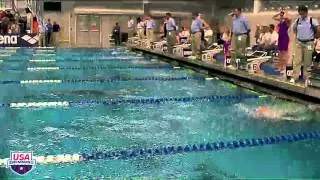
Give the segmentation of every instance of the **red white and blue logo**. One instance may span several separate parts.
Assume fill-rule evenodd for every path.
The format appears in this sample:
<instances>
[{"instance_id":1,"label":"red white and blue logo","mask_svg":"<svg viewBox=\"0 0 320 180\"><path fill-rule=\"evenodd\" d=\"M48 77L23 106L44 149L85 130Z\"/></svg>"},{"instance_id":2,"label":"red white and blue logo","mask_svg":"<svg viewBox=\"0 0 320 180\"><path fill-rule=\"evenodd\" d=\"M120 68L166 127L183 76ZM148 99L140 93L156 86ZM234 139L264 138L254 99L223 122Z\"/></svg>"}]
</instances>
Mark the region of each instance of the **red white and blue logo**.
<instances>
[{"instance_id":1,"label":"red white and blue logo","mask_svg":"<svg viewBox=\"0 0 320 180\"><path fill-rule=\"evenodd\" d=\"M31 152L11 152L10 154L10 158L7 163L8 167L16 174L22 176L26 175L34 169L36 164L36 160L34 159L33 158L33 153Z\"/></svg>"}]
</instances>

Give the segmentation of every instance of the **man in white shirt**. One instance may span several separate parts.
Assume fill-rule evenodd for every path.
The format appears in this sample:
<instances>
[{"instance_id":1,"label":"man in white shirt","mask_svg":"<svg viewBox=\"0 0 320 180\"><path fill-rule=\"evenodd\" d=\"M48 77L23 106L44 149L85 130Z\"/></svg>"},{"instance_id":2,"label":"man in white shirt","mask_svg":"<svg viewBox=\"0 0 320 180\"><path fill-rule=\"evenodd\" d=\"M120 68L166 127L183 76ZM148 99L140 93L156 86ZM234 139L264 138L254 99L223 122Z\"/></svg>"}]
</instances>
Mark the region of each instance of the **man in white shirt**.
<instances>
[{"instance_id":1,"label":"man in white shirt","mask_svg":"<svg viewBox=\"0 0 320 180\"><path fill-rule=\"evenodd\" d=\"M278 46L278 40L279 36L278 32L275 31L275 26L272 24L269 25L269 26L271 34L271 40L270 45L267 50L276 50Z\"/></svg>"},{"instance_id":2,"label":"man in white shirt","mask_svg":"<svg viewBox=\"0 0 320 180\"><path fill-rule=\"evenodd\" d=\"M128 38L129 38L133 37L134 31L134 19L133 21L132 16L129 16L128 25Z\"/></svg>"},{"instance_id":3,"label":"man in white shirt","mask_svg":"<svg viewBox=\"0 0 320 180\"><path fill-rule=\"evenodd\" d=\"M262 35L262 40L260 46L264 49L268 47L269 45L270 47L272 36L270 32L269 27L266 26L265 28L265 32L263 36Z\"/></svg>"},{"instance_id":4,"label":"man in white shirt","mask_svg":"<svg viewBox=\"0 0 320 180\"><path fill-rule=\"evenodd\" d=\"M272 35L271 34L268 26L263 26L262 29L261 39L260 37L257 45L258 46L253 47L253 50L260 50L258 51L266 50L270 45L272 40L270 39L272 39Z\"/></svg>"}]
</instances>

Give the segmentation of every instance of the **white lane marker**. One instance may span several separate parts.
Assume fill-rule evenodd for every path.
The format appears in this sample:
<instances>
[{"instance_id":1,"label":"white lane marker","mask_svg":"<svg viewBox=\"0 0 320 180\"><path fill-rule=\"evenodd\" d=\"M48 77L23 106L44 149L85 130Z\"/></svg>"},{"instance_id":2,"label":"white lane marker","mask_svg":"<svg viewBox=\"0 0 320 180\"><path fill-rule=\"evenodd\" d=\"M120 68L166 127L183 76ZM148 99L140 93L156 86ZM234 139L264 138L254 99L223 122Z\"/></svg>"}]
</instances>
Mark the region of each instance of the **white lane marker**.
<instances>
[{"instance_id":1,"label":"white lane marker","mask_svg":"<svg viewBox=\"0 0 320 180\"><path fill-rule=\"evenodd\" d=\"M59 70L59 67L31 67L26 69L29 71L33 71L46 70Z\"/></svg>"},{"instance_id":2,"label":"white lane marker","mask_svg":"<svg viewBox=\"0 0 320 180\"><path fill-rule=\"evenodd\" d=\"M21 79L20 84L43 84L47 83L54 84L62 83L62 80L22 80Z\"/></svg>"},{"instance_id":3,"label":"white lane marker","mask_svg":"<svg viewBox=\"0 0 320 180\"><path fill-rule=\"evenodd\" d=\"M265 95L260 95L259 98L267 98L269 96Z\"/></svg>"},{"instance_id":4,"label":"white lane marker","mask_svg":"<svg viewBox=\"0 0 320 180\"><path fill-rule=\"evenodd\" d=\"M60 101L62 102L22 102L14 103L10 103L10 107L13 108L31 107L65 107L69 106L69 102L65 101Z\"/></svg>"},{"instance_id":5,"label":"white lane marker","mask_svg":"<svg viewBox=\"0 0 320 180\"><path fill-rule=\"evenodd\" d=\"M176 69L180 69L182 67L176 66L172 68Z\"/></svg>"},{"instance_id":6,"label":"white lane marker","mask_svg":"<svg viewBox=\"0 0 320 180\"><path fill-rule=\"evenodd\" d=\"M57 54L52 53L48 54L50 53L36 53L38 54L33 54L33 56L54 56Z\"/></svg>"},{"instance_id":7,"label":"white lane marker","mask_svg":"<svg viewBox=\"0 0 320 180\"><path fill-rule=\"evenodd\" d=\"M205 80L213 80L215 78L205 78Z\"/></svg>"},{"instance_id":8,"label":"white lane marker","mask_svg":"<svg viewBox=\"0 0 320 180\"><path fill-rule=\"evenodd\" d=\"M29 60L29 62L56 62L56 60L45 59L43 60L38 60L34 59L36 60Z\"/></svg>"}]
</instances>

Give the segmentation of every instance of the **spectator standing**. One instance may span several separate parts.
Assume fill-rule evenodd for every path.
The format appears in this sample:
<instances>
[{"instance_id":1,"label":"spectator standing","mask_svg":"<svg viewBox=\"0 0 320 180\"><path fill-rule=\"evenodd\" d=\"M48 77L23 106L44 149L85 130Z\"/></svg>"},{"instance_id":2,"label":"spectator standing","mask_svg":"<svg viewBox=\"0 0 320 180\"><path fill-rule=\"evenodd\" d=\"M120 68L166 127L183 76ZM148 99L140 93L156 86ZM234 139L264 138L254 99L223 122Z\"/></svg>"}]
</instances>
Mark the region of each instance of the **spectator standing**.
<instances>
[{"instance_id":1,"label":"spectator standing","mask_svg":"<svg viewBox=\"0 0 320 180\"><path fill-rule=\"evenodd\" d=\"M137 19L137 31L139 39L141 40L145 38L144 33L145 24L141 19L139 16Z\"/></svg>"},{"instance_id":2,"label":"spectator standing","mask_svg":"<svg viewBox=\"0 0 320 180\"><path fill-rule=\"evenodd\" d=\"M39 24L36 16L34 16L33 19L33 24L32 33L38 33L39 31Z\"/></svg>"},{"instance_id":3,"label":"spectator standing","mask_svg":"<svg viewBox=\"0 0 320 180\"><path fill-rule=\"evenodd\" d=\"M46 46L47 46L51 45L52 41L53 24L52 26L51 21L49 18L48 20L45 26L46 26Z\"/></svg>"},{"instance_id":4,"label":"spectator standing","mask_svg":"<svg viewBox=\"0 0 320 180\"><path fill-rule=\"evenodd\" d=\"M296 80L298 80L300 72L301 72L302 77L304 77L305 81L305 86L306 86L310 85L309 74L308 70L311 66L312 62L312 56L314 48L314 41L316 37L316 33L319 32L319 23L317 19L312 17L308 16L308 9L306 6L302 5L303 6L299 6L298 10L299 16L295 21L293 24L293 31L295 32L297 40L295 51L295 54L293 64L293 75L290 81L291 83L295 83Z\"/></svg>"},{"instance_id":5,"label":"spectator standing","mask_svg":"<svg viewBox=\"0 0 320 180\"><path fill-rule=\"evenodd\" d=\"M230 16L231 15L233 19L232 22L232 53L232 59L235 60L237 56L238 57L241 56L245 56L246 48L248 44L247 45L247 41L250 31L251 31L249 23L246 17L243 16L241 8L236 8Z\"/></svg>"},{"instance_id":6,"label":"spectator standing","mask_svg":"<svg viewBox=\"0 0 320 180\"><path fill-rule=\"evenodd\" d=\"M129 16L128 25L128 38L130 38L134 36L134 19L133 21L132 16Z\"/></svg>"},{"instance_id":7,"label":"spectator standing","mask_svg":"<svg viewBox=\"0 0 320 180\"><path fill-rule=\"evenodd\" d=\"M231 31L229 27L227 26L225 26L224 31L222 35L222 36L221 40L222 39L224 43L223 42L224 52L224 59L225 57L224 65L225 67L230 66L231 55L230 51L231 45Z\"/></svg>"},{"instance_id":8,"label":"spectator standing","mask_svg":"<svg viewBox=\"0 0 320 180\"><path fill-rule=\"evenodd\" d=\"M289 13L285 13L284 9L281 9L280 13L279 13L274 16L273 15L273 19L279 22L278 27L278 43L279 59L280 63L279 61L278 69L281 73L283 71L286 69L290 71L292 71L293 68L292 65L288 66L289 65L288 60L289 60L289 56L288 49L290 40L288 31L291 23L291 19L288 14Z\"/></svg>"},{"instance_id":9,"label":"spectator standing","mask_svg":"<svg viewBox=\"0 0 320 180\"><path fill-rule=\"evenodd\" d=\"M198 13L194 15L193 20L191 26L191 36L192 54L194 56L196 56L196 58L200 58L201 52L201 39L203 27L203 24L199 17L199 15Z\"/></svg>"},{"instance_id":10,"label":"spectator standing","mask_svg":"<svg viewBox=\"0 0 320 180\"><path fill-rule=\"evenodd\" d=\"M39 46L41 47L45 47L46 45L46 26L42 19L39 19L39 28L38 26L39 32Z\"/></svg>"},{"instance_id":11,"label":"spectator standing","mask_svg":"<svg viewBox=\"0 0 320 180\"><path fill-rule=\"evenodd\" d=\"M120 27L117 21L113 29L113 36L115 43L116 46L120 45L121 40L120 35Z\"/></svg>"},{"instance_id":12,"label":"spectator standing","mask_svg":"<svg viewBox=\"0 0 320 180\"><path fill-rule=\"evenodd\" d=\"M154 20L149 16L147 16L146 21L146 35L149 42L153 42L154 40L154 30L156 26Z\"/></svg>"},{"instance_id":13,"label":"spectator standing","mask_svg":"<svg viewBox=\"0 0 320 180\"><path fill-rule=\"evenodd\" d=\"M172 18L171 13L166 13L166 29L167 33L166 35L167 41L167 45L168 53L172 54L173 52L173 46L175 45L176 41L176 24L174 19Z\"/></svg>"},{"instance_id":14,"label":"spectator standing","mask_svg":"<svg viewBox=\"0 0 320 180\"><path fill-rule=\"evenodd\" d=\"M60 28L59 24L56 23L56 21L53 22L53 26L52 41L52 45L56 47L59 45L59 36Z\"/></svg>"},{"instance_id":15,"label":"spectator standing","mask_svg":"<svg viewBox=\"0 0 320 180\"><path fill-rule=\"evenodd\" d=\"M29 8L24 9L26 10L27 15L27 19L26 30L28 31L29 30L31 34L33 26L32 25L33 20L33 16Z\"/></svg>"}]
</instances>

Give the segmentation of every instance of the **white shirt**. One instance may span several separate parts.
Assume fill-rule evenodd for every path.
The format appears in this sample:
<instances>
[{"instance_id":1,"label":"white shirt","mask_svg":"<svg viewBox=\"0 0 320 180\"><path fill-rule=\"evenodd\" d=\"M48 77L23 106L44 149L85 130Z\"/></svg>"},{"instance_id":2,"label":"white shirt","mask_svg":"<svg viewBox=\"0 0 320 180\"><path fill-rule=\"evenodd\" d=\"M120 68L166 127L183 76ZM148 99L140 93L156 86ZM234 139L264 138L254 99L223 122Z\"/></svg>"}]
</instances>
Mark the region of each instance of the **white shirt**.
<instances>
[{"instance_id":1,"label":"white shirt","mask_svg":"<svg viewBox=\"0 0 320 180\"><path fill-rule=\"evenodd\" d=\"M261 44L264 45L270 45L271 41L271 34L272 33L269 32L265 33L262 37L262 39Z\"/></svg>"},{"instance_id":2,"label":"white shirt","mask_svg":"<svg viewBox=\"0 0 320 180\"><path fill-rule=\"evenodd\" d=\"M132 19L128 21L128 28L131 29L134 27L134 20Z\"/></svg>"},{"instance_id":3,"label":"white shirt","mask_svg":"<svg viewBox=\"0 0 320 180\"><path fill-rule=\"evenodd\" d=\"M143 29L145 25L145 24L142 20L141 22L137 24L137 29Z\"/></svg>"},{"instance_id":4,"label":"white shirt","mask_svg":"<svg viewBox=\"0 0 320 180\"><path fill-rule=\"evenodd\" d=\"M276 31L273 31L272 35L271 33L271 43L270 41L271 45L278 45L278 41L279 35Z\"/></svg>"}]
</instances>

